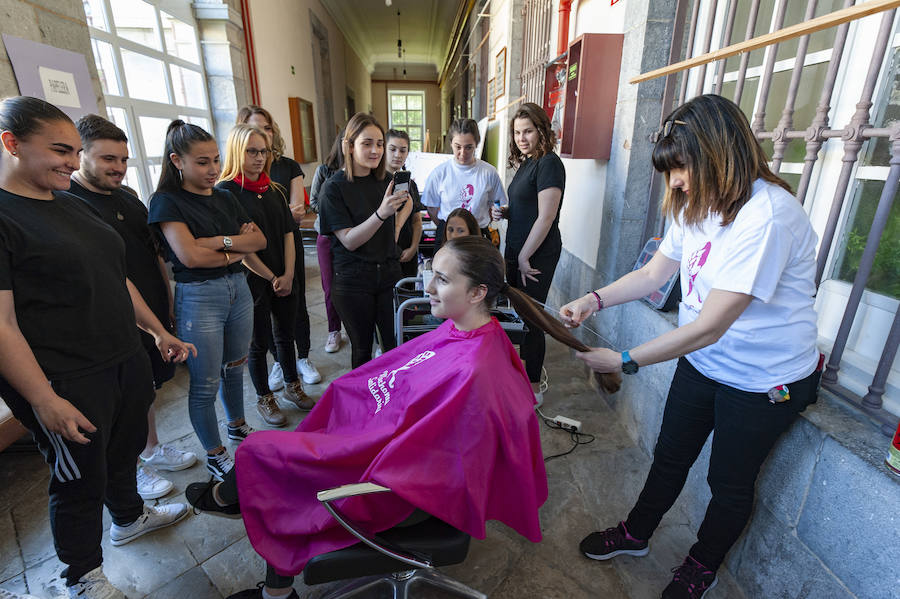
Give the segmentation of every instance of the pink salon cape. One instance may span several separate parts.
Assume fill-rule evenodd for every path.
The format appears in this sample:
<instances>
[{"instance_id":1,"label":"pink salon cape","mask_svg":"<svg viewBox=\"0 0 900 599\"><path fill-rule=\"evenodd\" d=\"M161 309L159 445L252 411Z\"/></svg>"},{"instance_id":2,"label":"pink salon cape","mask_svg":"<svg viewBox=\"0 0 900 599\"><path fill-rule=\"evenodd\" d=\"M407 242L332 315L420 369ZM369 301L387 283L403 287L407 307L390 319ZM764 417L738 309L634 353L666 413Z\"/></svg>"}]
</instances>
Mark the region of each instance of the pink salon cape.
<instances>
[{"instance_id":1,"label":"pink salon cape","mask_svg":"<svg viewBox=\"0 0 900 599\"><path fill-rule=\"evenodd\" d=\"M346 499L337 505L355 522L376 533L404 521L416 507L477 538L484 538L486 520L500 520L533 542L541 541L538 509L549 496L532 391L519 357L496 319L475 331L458 331L449 320L433 331L412 340L334 381L309 415L294 431L261 431L248 436L236 453L238 489L244 523L253 548L281 575L297 575L311 557L355 544L357 540L337 524L315 497L318 491L358 482L373 482L392 488L393 492Z\"/></svg>"}]
</instances>

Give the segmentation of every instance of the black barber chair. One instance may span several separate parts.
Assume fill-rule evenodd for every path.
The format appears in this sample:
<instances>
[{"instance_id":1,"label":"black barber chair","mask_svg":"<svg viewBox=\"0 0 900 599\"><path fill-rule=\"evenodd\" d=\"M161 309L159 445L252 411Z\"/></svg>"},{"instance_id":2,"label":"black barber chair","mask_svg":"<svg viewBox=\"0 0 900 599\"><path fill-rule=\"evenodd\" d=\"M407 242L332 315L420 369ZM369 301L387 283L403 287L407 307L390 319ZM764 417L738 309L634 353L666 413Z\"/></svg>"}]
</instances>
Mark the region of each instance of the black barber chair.
<instances>
[{"instance_id":1,"label":"black barber chair","mask_svg":"<svg viewBox=\"0 0 900 599\"><path fill-rule=\"evenodd\" d=\"M312 585L353 578L353 582L328 594L320 599L343 599L356 596L369 597L376 586L384 585L391 589L394 599L408 599L410 587L416 583L433 586L470 599L487 599L486 595L442 574L435 568L462 563L465 559L468 551L470 536L423 512L418 522L398 526L376 535L367 533L343 515L333 504L336 500L364 494L391 492L388 488L372 483L358 483L320 492L317 496L337 522L362 542L355 545L314 557L307 564L303 571L305 584Z\"/></svg>"}]
</instances>

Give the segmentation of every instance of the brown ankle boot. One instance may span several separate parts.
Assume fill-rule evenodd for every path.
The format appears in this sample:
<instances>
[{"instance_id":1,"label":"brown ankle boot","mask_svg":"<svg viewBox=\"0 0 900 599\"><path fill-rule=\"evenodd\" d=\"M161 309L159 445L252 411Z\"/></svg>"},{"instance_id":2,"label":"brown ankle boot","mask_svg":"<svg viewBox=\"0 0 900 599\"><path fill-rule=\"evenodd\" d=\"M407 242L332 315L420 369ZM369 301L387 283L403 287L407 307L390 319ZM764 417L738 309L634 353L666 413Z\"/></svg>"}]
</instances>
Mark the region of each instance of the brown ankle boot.
<instances>
[{"instance_id":1,"label":"brown ankle boot","mask_svg":"<svg viewBox=\"0 0 900 599\"><path fill-rule=\"evenodd\" d=\"M302 383L298 380L293 382L285 384L282 396L284 399L293 403L300 409L304 411L309 411L314 407L315 401L305 393L302 387Z\"/></svg>"},{"instance_id":2,"label":"brown ankle boot","mask_svg":"<svg viewBox=\"0 0 900 599\"><path fill-rule=\"evenodd\" d=\"M284 426L287 421L277 404L274 394L271 392L263 396L258 396L257 406L257 411L262 418L268 425L277 427Z\"/></svg>"}]
</instances>

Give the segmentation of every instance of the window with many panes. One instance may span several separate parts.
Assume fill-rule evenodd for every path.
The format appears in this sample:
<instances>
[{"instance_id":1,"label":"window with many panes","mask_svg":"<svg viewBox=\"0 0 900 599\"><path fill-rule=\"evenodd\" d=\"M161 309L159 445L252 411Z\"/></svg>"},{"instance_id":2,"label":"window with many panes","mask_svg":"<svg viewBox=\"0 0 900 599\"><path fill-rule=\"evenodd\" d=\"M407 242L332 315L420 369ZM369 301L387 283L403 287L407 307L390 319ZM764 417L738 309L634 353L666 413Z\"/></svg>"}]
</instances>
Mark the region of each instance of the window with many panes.
<instances>
[{"instance_id":1,"label":"window with many panes","mask_svg":"<svg viewBox=\"0 0 900 599\"><path fill-rule=\"evenodd\" d=\"M125 184L136 190L145 203L156 186L161 169L166 129L173 119L180 118L209 130L212 122L195 24L186 17L179 18L160 9L155 3L142 0L82 0L91 36L94 57L106 104L108 117L128 134L130 159ZM185 15L190 14L189 1L185 0Z\"/></svg>"},{"instance_id":2,"label":"window with many panes","mask_svg":"<svg viewBox=\"0 0 900 599\"><path fill-rule=\"evenodd\" d=\"M423 91L393 91L389 92L390 120L390 128L404 131L410 136L410 151L422 151L424 143L425 104Z\"/></svg>"}]
</instances>

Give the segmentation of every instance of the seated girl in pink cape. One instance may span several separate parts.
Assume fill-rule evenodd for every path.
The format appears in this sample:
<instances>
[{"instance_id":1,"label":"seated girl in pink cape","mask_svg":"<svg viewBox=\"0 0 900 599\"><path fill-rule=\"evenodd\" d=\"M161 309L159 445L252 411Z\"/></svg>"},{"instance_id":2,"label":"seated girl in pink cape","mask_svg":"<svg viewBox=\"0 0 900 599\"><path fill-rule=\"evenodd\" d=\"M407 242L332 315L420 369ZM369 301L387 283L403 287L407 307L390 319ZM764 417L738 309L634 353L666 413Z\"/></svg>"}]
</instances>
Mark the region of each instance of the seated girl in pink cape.
<instances>
[{"instance_id":1,"label":"seated girl in pink cape","mask_svg":"<svg viewBox=\"0 0 900 599\"><path fill-rule=\"evenodd\" d=\"M539 312L526 296L504 284L504 262L499 252L483 237L467 236L448 241L433 259L434 277L428 288L433 315L447 319L439 328L414 339L335 380L295 432L263 431L252 433L236 451L237 475L220 483L191 484L185 493L195 509L243 518L252 546L268 562L266 586L234 594L231 598L297 596L290 586L311 557L352 545L358 541L339 525L315 497L318 491L356 482L372 482L390 488L393 493L348 498L339 507L349 518L369 531L383 531L405 521L417 508L477 538L485 537L485 523L495 518L535 543L541 539L538 511L548 493L533 394L518 354L490 310L501 291L523 315ZM562 326L550 318L554 327L566 333Z\"/></svg>"}]
</instances>

